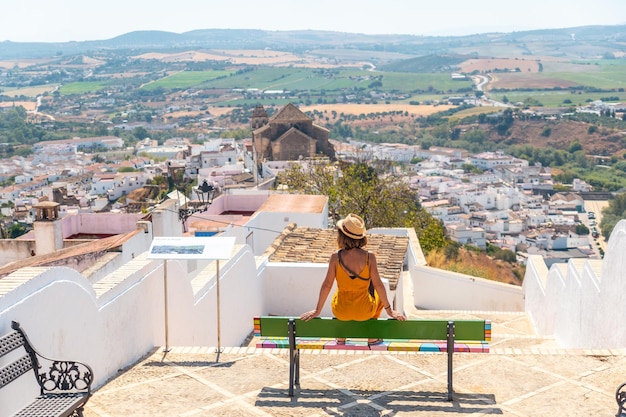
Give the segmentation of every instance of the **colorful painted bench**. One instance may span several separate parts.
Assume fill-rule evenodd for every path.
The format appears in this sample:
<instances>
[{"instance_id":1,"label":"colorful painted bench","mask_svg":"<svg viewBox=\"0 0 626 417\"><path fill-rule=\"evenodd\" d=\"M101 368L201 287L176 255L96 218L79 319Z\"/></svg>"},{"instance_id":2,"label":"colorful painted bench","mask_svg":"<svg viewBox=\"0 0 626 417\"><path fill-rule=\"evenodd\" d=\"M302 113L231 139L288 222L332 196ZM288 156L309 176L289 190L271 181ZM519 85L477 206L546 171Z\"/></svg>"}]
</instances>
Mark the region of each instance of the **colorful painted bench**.
<instances>
[{"instance_id":1,"label":"colorful painted bench","mask_svg":"<svg viewBox=\"0 0 626 417\"><path fill-rule=\"evenodd\" d=\"M289 396L294 396L294 386L299 384L299 349L323 349L389 351L441 352L448 353L448 399L453 400L452 367L453 352L488 353L491 336L491 322L487 320L441 320L415 319L404 321L385 319L375 319L361 322L353 321L342 321L332 318L317 318L306 322L296 318L271 316L254 318L254 334L258 339L257 348L290 348L290 357ZM367 338L383 338L383 343L368 345ZM337 344L334 338L348 338L345 344ZM349 339L362 339L360 342Z\"/></svg>"}]
</instances>

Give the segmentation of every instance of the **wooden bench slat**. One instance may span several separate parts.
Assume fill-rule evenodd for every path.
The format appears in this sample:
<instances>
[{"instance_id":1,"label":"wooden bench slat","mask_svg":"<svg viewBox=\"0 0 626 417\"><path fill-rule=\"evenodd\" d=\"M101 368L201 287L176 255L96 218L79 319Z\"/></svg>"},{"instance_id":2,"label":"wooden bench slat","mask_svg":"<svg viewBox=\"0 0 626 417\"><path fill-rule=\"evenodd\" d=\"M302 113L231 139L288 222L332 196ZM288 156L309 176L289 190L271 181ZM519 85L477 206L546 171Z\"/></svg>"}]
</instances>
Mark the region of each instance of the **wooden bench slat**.
<instances>
[{"instance_id":1,"label":"wooden bench slat","mask_svg":"<svg viewBox=\"0 0 626 417\"><path fill-rule=\"evenodd\" d=\"M307 322L296 318L297 337L359 338L407 339L446 340L448 320L437 320L415 319L404 321L400 321L388 319L376 319L365 321L345 321L329 318L316 318ZM455 340L460 341L476 340L488 342L491 338L491 323L484 320L462 320L455 322ZM278 337L286 337L288 333L288 325L289 317L261 317L255 319L255 335Z\"/></svg>"}]
</instances>

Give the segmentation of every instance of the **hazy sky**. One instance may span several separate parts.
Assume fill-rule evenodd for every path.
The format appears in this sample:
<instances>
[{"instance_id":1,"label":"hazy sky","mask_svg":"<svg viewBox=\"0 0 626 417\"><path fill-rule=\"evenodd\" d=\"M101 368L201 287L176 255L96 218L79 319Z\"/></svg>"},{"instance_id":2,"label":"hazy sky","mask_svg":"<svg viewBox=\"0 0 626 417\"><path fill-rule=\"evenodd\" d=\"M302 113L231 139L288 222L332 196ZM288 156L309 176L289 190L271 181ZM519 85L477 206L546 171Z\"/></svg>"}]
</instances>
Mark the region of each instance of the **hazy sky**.
<instances>
[{"instance_id":1,"label":"hazy sky","mask_svg":"<svg viewBox=\"0 0 626 417\"><path fill-rule=\"evenodd\" d=\"M626 24L626 0L374 0L154 0L23 0L4 0L0 10L0 41L9 40L17 42L36 41L48 42L108 39L135 30L161 30L179 33L195 29L230 28L277 30L310 29L375 34L457 35L495 31L507 32L521 30L604 24Z\"/></svg>"}]
</instances>

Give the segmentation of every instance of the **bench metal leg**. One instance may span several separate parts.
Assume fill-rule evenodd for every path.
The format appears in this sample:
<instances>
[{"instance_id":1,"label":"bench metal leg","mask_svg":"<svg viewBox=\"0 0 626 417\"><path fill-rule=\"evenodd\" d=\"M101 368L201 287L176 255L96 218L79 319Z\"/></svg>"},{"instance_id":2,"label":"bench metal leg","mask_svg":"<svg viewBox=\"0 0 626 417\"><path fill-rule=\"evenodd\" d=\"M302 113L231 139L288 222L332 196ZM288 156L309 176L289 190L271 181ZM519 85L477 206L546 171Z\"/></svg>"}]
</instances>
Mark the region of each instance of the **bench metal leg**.
<instances>
[{"instance_id":1,"label":"bench metal leg","mask_svg":"<svg viewBox=\"0 0 626 417\"><path fill-rule=\"evenodd\" d=\"M296 337L295 320L290 319L288 323L288 332L290 355L289 383L289 389L288 393L289 397L294 397L294 385L299 385L299 351L296 347Z\"/></svg>"},{"instance_id":2,"label":"bench metal leg","mask_svg":"<svg viewBox=\"0 0 626 417\"><path fill-rule=\"evenodd\" d=\"M451 401L453 400L453 364L454 342L454 331L455 327L453 321L449 321L447 325L447 343L448 365L448 400Z\"/></svg>"},{"instance_id":3,"label":"bench metal leg","mask_svg":"<svg viewBox=\"0 0 626 417\"><path fill-rule=\"evenodd\" d=\"M618 413L617 411L616 417L622 417L626 416L626 383L623 383L617 388L616 393L616 400L619 408L618 409Z\"/></svg>"}]
</instances>

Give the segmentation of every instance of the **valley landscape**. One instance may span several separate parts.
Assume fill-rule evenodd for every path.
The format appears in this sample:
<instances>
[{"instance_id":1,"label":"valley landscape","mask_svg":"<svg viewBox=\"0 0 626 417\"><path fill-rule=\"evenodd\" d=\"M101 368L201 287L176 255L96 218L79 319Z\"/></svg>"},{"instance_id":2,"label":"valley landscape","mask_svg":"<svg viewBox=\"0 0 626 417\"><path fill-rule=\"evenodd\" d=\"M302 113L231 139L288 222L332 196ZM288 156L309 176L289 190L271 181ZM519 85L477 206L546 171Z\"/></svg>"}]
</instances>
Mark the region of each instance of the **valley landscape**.
<instances>
[{"instance_id":1,"label":"valley landscape","mask_svg":"<svg viewBox=\"0 0 626 417\"><path fill-rule=\"evenodd\" d=\"M622 101L626 100L626 26L602 26L451 37L432 37L397 35L367 35L314 31L275 32L240 30L207 30L176 34L164 32L134 32L108 40L53 44L0 42L0 107L23 106L32 122L108 123L119 124L149 117L152 122L177 123L182 131L196 132L208 126L214 129L245 129L251 108L260 103L271 112L291 101L332 131L338 140L351 138L385 141L385 129L394 132L389 141L420 142L419 130L429 116L441 114L449 124L470 122L480 114L497 114L507 108L548 119L571 113L599 99L619 113L613 120L621 119ZM624 146L615 137L624 126L599 120L601 134L590 137L578 134L569 141L578 139L587 153L621 158ZM567 138L559 138L561 128L571 135L570 118L555 124L549 141L522 133L534 128L518 128L512 142L559 148ZM347 135L336 125L342 124L361 130ZM1 142L14 143L9 131L0 131ZM63 129L56 128L54 138L64 137ZM523 124L523 118L516 118L515 124Z\"/></svg>"},{"instance_id":2,"label":"valley landscape","mask_svg":"<svg viewBox=\"0 0 626 417\"><path fill-rule=\"evenodd\" d=\"M471 152L502 152L551 169L558 190L567 190L574 178L588 182L594 190L615 193L626 189L626 26L596 26L460 36L371 35L318 31L202 30L179 34L155 31L136 31L108 40L59 43L0 43L0 125L0 152L4 158L30 153L34 143L78 137L116 136L130 146L147 137L161 144L175 137L199 143L208 138L251 138L250 120L254 107L262 105L270 116L291 102L329 132L329 138L336 143L415 145L425 150L444 147ZM107 160L106 152L97 158Z\"/></svg>"}]
</instances>

